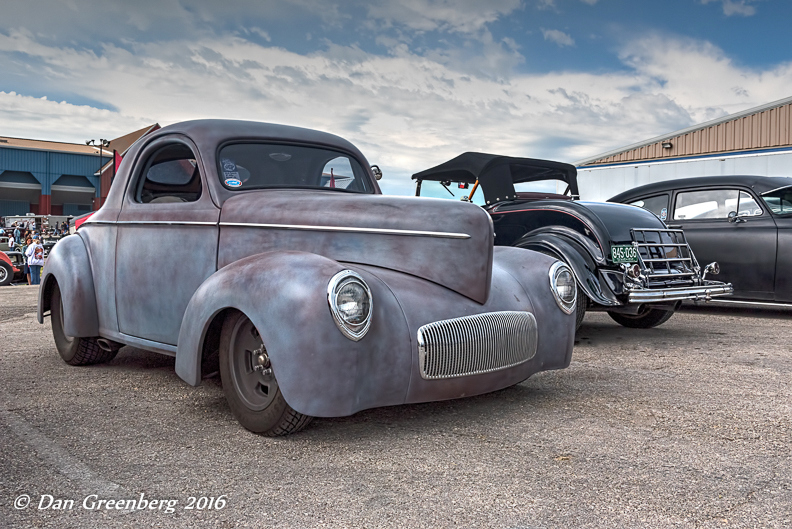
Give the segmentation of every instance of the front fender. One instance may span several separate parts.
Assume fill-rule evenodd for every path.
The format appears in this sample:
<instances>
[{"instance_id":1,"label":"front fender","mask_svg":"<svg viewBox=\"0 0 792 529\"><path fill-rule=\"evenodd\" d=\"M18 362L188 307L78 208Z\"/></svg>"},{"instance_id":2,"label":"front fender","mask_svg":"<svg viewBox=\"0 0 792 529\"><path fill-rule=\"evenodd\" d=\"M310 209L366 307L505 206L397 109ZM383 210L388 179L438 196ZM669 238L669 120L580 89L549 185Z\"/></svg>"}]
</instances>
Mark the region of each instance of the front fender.
<instances>
[{"instance_id":1,"label":"front fender","mask_svg":"<svg viewBox=\"0 0 792 529\"><path fill-rule=\"evenodd\" d=\"M529 233L513 244L520 248L528 249L551 255L563 261L572 268L581 289L596 303L607 306L615 306L622 305L610 289L602 284L599 279L595 260L582 245L571 239L555 233Z\"/></svg>"},{"instance_id":2,"label":"front fender","mask_svg":"<svg viewBox=\"0 0 792 529\"><path fill-rule=\"evenodd\" d=\"M318 255L304 252L289 251L262 253L239 260L217 271L200 286L188 304L179 335L176 358L176 373L190 385L200 384L202 346L211 322L221 311L231 308L243 312L257 328L267 349L281 391L288 404L298 412L313 416L345 416L362 409L404 402L409 384L411 362L409 333L404 315L393 293L374 275L357 267L352 267ZM346 338L333 321L327 302L327 285L332 276L347 268L360 272L372 291L372 323L368 333L358 343Z\"/></svg>"},{"instance_id":3,"label":"front fender","mask_svg":"<svg viewBox=\"0 0 792 529\"><path fill-rule=\"evenodd\" d=\"M64 237L52 250L47 259L39 293L37 316L39 323L43 323L44 314L51 309L51 296L56 281L60 290L63 305L64 331L67 335L75 337L93 337L99 335L99 321L91 263L85 243L78 234Z\"/></svg>"}]
</instances>

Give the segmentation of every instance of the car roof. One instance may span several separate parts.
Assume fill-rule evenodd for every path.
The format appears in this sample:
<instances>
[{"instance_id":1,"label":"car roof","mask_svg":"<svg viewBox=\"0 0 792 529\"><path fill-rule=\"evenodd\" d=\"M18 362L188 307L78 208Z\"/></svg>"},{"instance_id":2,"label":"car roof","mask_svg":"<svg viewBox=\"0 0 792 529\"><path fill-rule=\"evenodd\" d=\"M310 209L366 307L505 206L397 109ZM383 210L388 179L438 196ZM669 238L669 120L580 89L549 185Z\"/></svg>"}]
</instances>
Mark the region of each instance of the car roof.
<instances>
[{"instance_id":1,"label":"car roof","mask_svg":"<svg viewBox=\"0 0 792 529\"><path fill-rule=\"evenodd\" d=\"M494 202L496 198L515 199L514 184L518 183L545 180L559 180L568 183L571 194L578 195L577 170L573 165L555 161L505 156L478 152L466 152L446 162L412 175L412 180L448 181L468 183L480 182L488 203Z\"/></svg>"},{"instance_id":2,"label":"car roof","mask_svg":"<svg viewBox=\"0 0 792 529\"><path fill-rule=\"evenodd\" d=\"M784 187L792 186L792 177L772 177L752 175L724 175L722 176L710 176L673 179L641 186L628 190L608 199L609 202L621 202L635 198L669 191L708 186L740 185L749 187L760 194Z\"/></svg>"}]
</instances>

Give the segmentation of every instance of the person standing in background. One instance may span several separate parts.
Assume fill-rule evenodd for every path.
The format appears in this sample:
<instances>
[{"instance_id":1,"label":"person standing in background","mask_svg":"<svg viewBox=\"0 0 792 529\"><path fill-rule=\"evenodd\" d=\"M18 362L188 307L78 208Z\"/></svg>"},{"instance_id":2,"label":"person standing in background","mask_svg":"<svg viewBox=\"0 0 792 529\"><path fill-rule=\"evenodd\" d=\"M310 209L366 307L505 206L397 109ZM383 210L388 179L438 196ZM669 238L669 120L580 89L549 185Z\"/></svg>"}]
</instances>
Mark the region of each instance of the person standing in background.
<instances>
[{"instance_id":1,"label":"person standing in background","mask_svg":"<svg viewBox=\"0 0 792 529\"><path fill-rule=\"evenodd\" d=\"M28 237L24 245L20 248L23 255L24 261L23 273L27 280L28 285L31 285L31 275L30 268L28 265L28 259L26 253L27 248L33 243L33 238Z\"/></svg>"},{"instance_id":2,"label":"person standing in background","mask_svg":"<svg viewBox=\"0 0 792 529\"><path fill-rule=\"evenodd\" d=\"M44 252L43 247L38 239L34 239L32 244L27 249L25 253L30 271L31 275L31 285L40 285L40 273L44 263Z\"/></svg>"}]
</instances>

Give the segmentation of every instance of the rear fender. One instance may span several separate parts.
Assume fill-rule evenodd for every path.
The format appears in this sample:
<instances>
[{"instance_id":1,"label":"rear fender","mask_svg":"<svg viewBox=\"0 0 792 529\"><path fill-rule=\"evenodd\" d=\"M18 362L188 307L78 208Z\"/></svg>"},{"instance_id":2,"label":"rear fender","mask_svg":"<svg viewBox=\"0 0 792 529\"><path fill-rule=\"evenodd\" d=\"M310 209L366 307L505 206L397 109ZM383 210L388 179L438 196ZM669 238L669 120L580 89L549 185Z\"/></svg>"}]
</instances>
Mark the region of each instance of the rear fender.
<instances>
[{"instance_id":1,"label":"rear fender","mask_svg":"<svg viewBox=\"0 0 792 529\"><path fill-rule=\"evenodd\" d=\"M593 302L606 306L617 306L621 304L611 290L599 280L596 263L593 257L583 246L573 239L554 233L534 233L528 234L517 241L513 246L532 250L551 255L565 262L573 271L579 286Z\"/></svg>"},{"instance_id":2,"label":"rear fender","mask_svg":"<svg viewBox=\"0 0 792 529\"><path fill-rule=\"evenodd\" d=\"M99 335L99 320L90 258L84 240L77 234L64 237L51 251L44 266L39 295L37 316L39 323L43 323L44 315L51 310L51 299L56 282L59 288L63 305L64 331L67 335L75 337L94 337Z\"/></svg>"}]
</instances>

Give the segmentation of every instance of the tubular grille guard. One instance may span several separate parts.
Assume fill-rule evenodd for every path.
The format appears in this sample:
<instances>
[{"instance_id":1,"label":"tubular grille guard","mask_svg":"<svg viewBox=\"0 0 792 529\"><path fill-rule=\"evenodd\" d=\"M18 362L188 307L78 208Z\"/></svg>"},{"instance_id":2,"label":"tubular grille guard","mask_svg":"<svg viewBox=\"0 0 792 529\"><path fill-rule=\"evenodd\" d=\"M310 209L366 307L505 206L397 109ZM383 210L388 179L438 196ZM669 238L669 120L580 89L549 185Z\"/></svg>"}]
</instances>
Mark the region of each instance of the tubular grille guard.
<instances>
[{"instance_id":1,"label":"tubular grille guard","mask_svg":"<svg viewBox=\"0 0 792 529\"><path fill-rule=\"evenodd\" d=\"M536 319L532 313L518 311L502 311L475 315L439 321L422 326L418 330L419 359L421 376L425 379L441 379L487 373L515 366L530 360L536 353L538 337Z\"/></svg>"},{"instance_id":2,"label":"tubular grille guard","mask_svg":"<svg viewBox=\"0 0 792 529\"><path fill-rule=\"evenodd\" d=\"M638 256L639 264L650 282L649 286L665 286L663 285L651 285L655 282L679 282L693 284L698 277L697 269L698 264L688 245L683 230L665 229L633 228L631 232Z\"/></svg>"}]
</instances>

